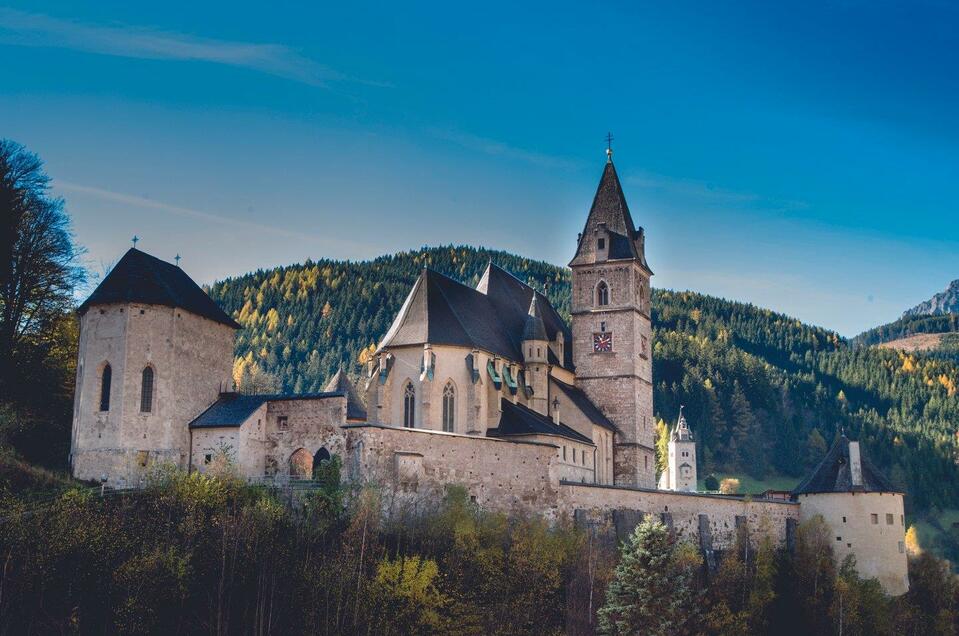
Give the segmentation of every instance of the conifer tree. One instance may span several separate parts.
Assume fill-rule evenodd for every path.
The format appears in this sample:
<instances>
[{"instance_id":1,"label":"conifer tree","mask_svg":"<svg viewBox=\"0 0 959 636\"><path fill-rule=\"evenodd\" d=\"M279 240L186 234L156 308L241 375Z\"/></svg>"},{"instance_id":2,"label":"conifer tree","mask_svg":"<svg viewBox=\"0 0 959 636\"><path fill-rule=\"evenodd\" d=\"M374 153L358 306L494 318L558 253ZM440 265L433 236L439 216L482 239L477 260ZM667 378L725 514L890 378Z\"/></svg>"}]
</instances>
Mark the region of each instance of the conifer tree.
<instances>
[{"instance_id":1,"label":"conifer tree","mask_svg":"<svg viewBox=\"0 0 959 636\"><path fill-rule=\"evenodd\" d=\"M692 557L696 553L677 545L666 526L653 516L647 516L635 529L623 546L621 558L607 591L605 604L599 611L600 633L614 635L648 634L652 636L676 636L693 632L697 617L693 575L700 562Z\"/></svg>"}]
</instances>

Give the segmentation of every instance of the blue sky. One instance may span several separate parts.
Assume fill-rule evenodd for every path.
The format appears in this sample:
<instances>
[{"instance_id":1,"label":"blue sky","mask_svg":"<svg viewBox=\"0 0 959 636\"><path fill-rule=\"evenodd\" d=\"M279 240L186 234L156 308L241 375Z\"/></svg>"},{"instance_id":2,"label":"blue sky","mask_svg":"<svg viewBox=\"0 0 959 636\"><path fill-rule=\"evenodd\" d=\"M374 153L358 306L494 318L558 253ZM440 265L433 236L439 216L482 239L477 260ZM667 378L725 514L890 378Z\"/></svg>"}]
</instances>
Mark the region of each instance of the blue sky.
<instances>
[{"instance_id":1,"label":"blue sky","mask_svg":"<svg viewBox=\"0 0 959 636\"><path fill-rule=\"evenodd\" d=\"M16 3L0 6L0 135L22 142L45 160L94 272L121 255L135 232L143 249L168 260L180 252L183 267L201 283L254 269L322 257L362 259L428 244L464 243L490 246L565 265L572 253L605 159L603 136L612 130L616 162L634 217L647 231L648 255L657 286L693 290L756 303L850 335L891 319L959 277L959 5L946 2L540 3L414 5L344 3L306 8L293 3L101 3Z\"/></svg>"}]
</instances>

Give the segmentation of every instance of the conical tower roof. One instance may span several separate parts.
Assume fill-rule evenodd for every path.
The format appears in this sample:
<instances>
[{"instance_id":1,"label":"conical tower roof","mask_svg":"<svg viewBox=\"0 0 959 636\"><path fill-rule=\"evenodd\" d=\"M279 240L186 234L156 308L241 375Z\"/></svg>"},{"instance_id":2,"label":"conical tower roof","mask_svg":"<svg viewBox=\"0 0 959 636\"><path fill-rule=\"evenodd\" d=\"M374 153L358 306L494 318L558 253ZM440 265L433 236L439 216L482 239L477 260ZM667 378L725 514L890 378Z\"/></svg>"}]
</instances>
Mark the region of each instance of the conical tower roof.
<instances>
[{"instance_id":1,"label":"conical tower roof","mask_svg":"<svg viewBox=\"0 0 959 636\"><path fill-rule=\"evenodd\" d=\"M539 312L537 294L534 293L531 298L530 305L523 331L522 339L525 341L532 340L540 340L544 341L548 340L545 324Z\"/></svg>"},{"instance_id":2,"label":"conical tower roof","mask_svg":"<svg viewBox=\"0 0 959 636\"><path fill-rule=\"evenodd\" d=\"M799 484L793 492L794 495L820 493L863 492L886 492L895 493L902 492L884 477L865 455L857 442L852 442L843 433L836 440L822 461L803 482ZM854 459L858 459L859 474L854 477ZM850 448L853 443L857 447L851 456Z\"/></svg>"},{"instance_id":3,"label":"conical tower roof","mask_svg":"<svg viewBox=\"0 0 959 636\"><path fill-rule=\"evenodd\" d=\"M78 309L78 313L84 314L91 306L120 303L137 303L175 307L239 330L239 325L229 316L178 266L131 247L101 282L91 295Z\"/></svg>"},{"instance_id":4,"label":"conical tower roof","mask_svg":"<svg viewBox=\"0 0 959 636\"><path fill-rule=\"evenodd\" d=\"M635 226L614 164L610 158L606 164L574 257L569 265L587 264L593 262L595 257L595 241L591 240L595 233L602 228L608 232L610 240L608 255L608 260L625 259L637 259L648 269L641 245L643 230Z\"/></svg>"}]
</instances>

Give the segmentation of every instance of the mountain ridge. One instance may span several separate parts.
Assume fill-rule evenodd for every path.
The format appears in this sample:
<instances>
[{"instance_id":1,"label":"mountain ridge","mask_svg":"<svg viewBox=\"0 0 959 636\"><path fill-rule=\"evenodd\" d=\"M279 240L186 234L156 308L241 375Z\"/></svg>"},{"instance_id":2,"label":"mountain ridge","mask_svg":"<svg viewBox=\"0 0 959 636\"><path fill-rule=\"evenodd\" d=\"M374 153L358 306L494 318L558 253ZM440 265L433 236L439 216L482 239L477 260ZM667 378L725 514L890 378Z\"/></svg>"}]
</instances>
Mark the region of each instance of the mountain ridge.
<instances>
[{"instance_id":1,"label":"mountain ridge","mask_svg":"<svg viewBox=\"0 0 959 636\"><path fill-rule=\"evenodd\" d=\"M921 303L903 313L903 318L925 315L939 315L951 313L959 313L959 279L955 279L949 284L944 291L938 293L928 300Z\"/></svg>"}]
</instances>

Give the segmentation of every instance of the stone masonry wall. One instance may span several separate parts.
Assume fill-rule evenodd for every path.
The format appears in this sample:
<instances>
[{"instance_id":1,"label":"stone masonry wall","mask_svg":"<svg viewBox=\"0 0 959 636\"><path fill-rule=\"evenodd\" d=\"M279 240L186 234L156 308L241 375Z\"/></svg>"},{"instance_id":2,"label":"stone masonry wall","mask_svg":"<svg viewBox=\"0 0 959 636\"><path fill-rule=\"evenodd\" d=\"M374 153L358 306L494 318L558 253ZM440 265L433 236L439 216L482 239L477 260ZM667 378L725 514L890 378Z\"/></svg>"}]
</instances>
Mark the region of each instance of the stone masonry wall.
<instances>
[{"instance_id":1,"label":"stone masonry wall","mask_svg":"<svg viewBox=\"0 0 959 636\"><path fill-rule=\"evenodd\" d=\"M520 443L453 434L368 425L351 425L344 428L347 432L347 456L343 461L353 479L377 484L383 489L392 508L404 510L422 509L434 504L450 484L462 485L479 505L492 510L541 515L549 519L569 518L621 524L621 519L632 519L632 526L646 513L664 517L677 533L700 543L704 550L722 550L733 543L737 524L746 523L753 538L766 532L779 547L787 543L787 528L799 522L799 505L795 503L584 484L561 482L555 446L538 443Z\"/></svg>"},{"instance_id":2,"label":"stone masonry wall","mask_svg":"<svg viewBox=\"0 0 959 636\"><path fill-rule=\"evenodd\" d=\"M162 306L135 304L114 304L91 307L82 317L71 453L74 476L83 479L97 479L105 473L112 484L136 484L152 462L169 462L186 469L189 450L189 422L213 402L221 389L227 388L231 379L233 330L229 327L180 309ZM148 411L141 410L142 372L148 365L154 372L153 397ZM109 411L99 411L101 373L108 362L112 372Z\"/></svg>"}]
</instances>

